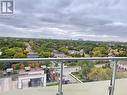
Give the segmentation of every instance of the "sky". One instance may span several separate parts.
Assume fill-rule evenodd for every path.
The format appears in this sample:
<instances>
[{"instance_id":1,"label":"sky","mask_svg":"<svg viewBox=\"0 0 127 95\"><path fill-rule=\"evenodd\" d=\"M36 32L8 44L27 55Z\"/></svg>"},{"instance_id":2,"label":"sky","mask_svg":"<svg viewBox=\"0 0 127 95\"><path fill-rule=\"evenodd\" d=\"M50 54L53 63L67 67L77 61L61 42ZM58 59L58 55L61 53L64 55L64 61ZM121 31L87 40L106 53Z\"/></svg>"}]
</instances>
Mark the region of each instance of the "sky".
<instances>
[{"instance_id":1,"label":"sky","mask_svg":"<svg viewBox=\"0 0 127 95\"><path fill-rule=\"evenodd\" d=\"M59 39L71 39L75 40L80 39L86 40L101 41L127 41L127 0L15 0L15 13L12 15L0 15L0 37L13 37L38 38Z\"/></svg>"}]
</instances>

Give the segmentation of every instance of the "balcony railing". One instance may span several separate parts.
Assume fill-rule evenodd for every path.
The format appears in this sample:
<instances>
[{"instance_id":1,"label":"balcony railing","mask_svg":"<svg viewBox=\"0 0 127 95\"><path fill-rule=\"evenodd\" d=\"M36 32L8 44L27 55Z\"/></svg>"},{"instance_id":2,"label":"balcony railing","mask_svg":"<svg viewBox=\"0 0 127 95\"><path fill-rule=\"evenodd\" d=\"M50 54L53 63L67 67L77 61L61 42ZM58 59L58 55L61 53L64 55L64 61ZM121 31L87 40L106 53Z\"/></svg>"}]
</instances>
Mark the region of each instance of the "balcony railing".
<instances>
[{"instance_id":1,"label":"balcony railing","mask_svg":"<svg viewBox=\"0 0 127 95\"><path fill-rule=\"evenodd\" d=\"M109 60L114 62L112 62L113 66L112 71L112 76L109 87L108 86L109 91L109 95L114 95L115 84L116 70L117 66L117 62L120 60L127 60L127 57L84 57L86 58L83 57L81 58L23 58L9 59L0 59L1 62L18 62L33 61L58 61L60 64L60 79L58 87L58 91L57 95L63 95L63 93L64 95L62 86L63 72L63 63L66 61L72 61L87 60Z\"/></svg>"}]
</instances>

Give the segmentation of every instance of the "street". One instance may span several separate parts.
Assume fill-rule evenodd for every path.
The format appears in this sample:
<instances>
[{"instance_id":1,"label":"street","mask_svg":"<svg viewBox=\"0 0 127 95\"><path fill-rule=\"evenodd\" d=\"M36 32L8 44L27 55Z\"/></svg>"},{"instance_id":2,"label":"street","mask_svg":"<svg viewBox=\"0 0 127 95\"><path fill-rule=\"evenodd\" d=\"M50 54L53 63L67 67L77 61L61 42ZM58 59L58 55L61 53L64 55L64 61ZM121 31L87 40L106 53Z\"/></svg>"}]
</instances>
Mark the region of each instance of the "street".
<instances>
[{"instance_id":1,"label":"street","mask_svg":"<svg viewBox=\"0 0 127 95\"><path fill-rule=\"evenodd\" d=\"M77 80L70 75L72 72L75 72L80 70L80 67L65 67L63 71L63 75L64 75L63 79L68 80L72 83L77 83Z\"/></svg>"}]
</instances>

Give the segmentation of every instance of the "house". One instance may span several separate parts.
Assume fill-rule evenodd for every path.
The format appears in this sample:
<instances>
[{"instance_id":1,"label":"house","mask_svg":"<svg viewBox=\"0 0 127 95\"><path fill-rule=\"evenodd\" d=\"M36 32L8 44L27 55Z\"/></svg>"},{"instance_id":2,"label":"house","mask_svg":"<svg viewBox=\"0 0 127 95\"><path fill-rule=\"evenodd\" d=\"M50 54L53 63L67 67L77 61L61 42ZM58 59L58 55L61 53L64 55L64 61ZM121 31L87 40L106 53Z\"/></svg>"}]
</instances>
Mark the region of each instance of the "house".
<instances>
[{"instance_id":1,"label":"house","mask_svg":"<svg viewBox=\"0 0 127 95\"><path fill-rule=\"evenodd\" d=\"M39 58L39 55L36 53L29 53L27 56L27 58Z\"/></svg>"},{"instance_id":2,"label":"house","mask_svg":"<svg viewBox=\"0 0 127 95\"><path fill-rule=\"evenodd\" d=\"M71 54L80 54L80 52L75 50L69 50L68 53Z\"/></svg>"},{"instance_id":3,"label":"house","mask_svg":"<svg viewBox=\"0 0 127 95\"><path fill-rule=\"evenodd\" d=\"M68 53L72 55L75 54L79 54L81 56L85 55L85 53L83 49L79 50L81 51L73 50L69 50Z\"/></svg>"},{"instance_id":4,"label":"house","mask_svg":"<svg viewBox=\"0 0 127 95\"><path fill-rule=\"evenodd\" d=\"M67 57L64 53L60 52L56 52L58 53L53 53L53 57L56 58L63 58Z\"/></svg>"},{"instance_id":5,"label":"house","mask_svg":"<svg viewBox=\"0 0 127 95\"><path fill-rule=\"evenodd\" d=\"M85 53L83 49L80 50L80 54L81 56L85 55Z\"/></svg>"},{"instance_id":6,"label":"house","mask_svg":"<svg viewBox=\"0 0 127 95\"><path fill-rule=\"evenodd\" d=\"M68 56L63 53L64 52L60 52L57 50L53 50L53 57L56 58L63 58Z\"/></svg>"},{"instance_id":7,"label":"house","mask_svg":"<svg viewBox=\"0 0 127 95\"><path fill-rule=\"evenodd\" d=\"M122 70L127 71L127 61L119 61L118 64L118 69Z\"/></svg>"},{"instance_id":8,"label":"house","mask_svg":"<svg viewBox=\"0 0 127 95\"><path fill-rule=\"evenodd\" d=\"M29 87L38 86L42 86L42 84L45 88L46 84L46 73L45 75L44 71L40 70L42 71L36 71L24 72L24 75L23 73L19 75L21 76L18 76L17 87L20 89L24 87L24 86Z\"/></svg>"}]
</instances>

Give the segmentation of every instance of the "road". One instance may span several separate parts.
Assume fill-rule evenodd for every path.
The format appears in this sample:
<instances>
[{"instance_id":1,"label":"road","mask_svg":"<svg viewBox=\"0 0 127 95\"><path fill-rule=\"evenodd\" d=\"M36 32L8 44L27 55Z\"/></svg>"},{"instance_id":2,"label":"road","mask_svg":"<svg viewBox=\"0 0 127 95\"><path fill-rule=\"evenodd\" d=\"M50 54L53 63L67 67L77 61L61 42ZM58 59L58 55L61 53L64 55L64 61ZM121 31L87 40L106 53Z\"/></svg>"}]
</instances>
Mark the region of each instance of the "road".
<instances>
[{"instance_id":1,"label":"road","mask_svg":"<svg viewBox=\"0 0 127 95\"><path fill-rule=\"evenodd\" d=\"M76 72L80 70L80 67L65 67L63 73L64 77L63 78L67 80L70 80L71 83L76 83L78 81L70 75L72 72Z\"/></svg>"},{"instance_id":2,"label":"road","mask_svg":"<svg viewBox=\"0 0 127 95\"><path fill-rule=\"evenodd\" d=\"M78 67L65 67L63 73L64 77L62 77L66 80L70 80L71 83L74 83L78 81L70 75L72 72L76 72L76 71L81 69ZM33 53L33 52L30 45L28 44L30 43L26 43L27 48L26 49L30 52L28 53ZM54 67L56 62L52 61L51 62L53 65Z\"/></svg>"},{"instance_id":3,"label":"road","mask_svg":"<svg viewBox=\"0 0 127 95\"><path fill-rule=\"evenodd\" d=\"M29 43L25 43L26 47L26 50L30 53L28 54L34 53Z\"/></svg>"},{"instance_id":4,"label":"road","mask_svg":"<svg viewBox=\"0 0 127 95\"><path fill-rule=\"evenodd\" d=\"M68 80L72 83L76 83L78 81L70 75L72 72L76 72L80 70L80 67L76 66L78 67L70 67L64 66L63 71L63 79ZM56 70L58 72L60 72L60 67L58 63L58 66ZM51 62L53 65L54 67L57 62L53 61L52 61Z\"/></svg>"}]
</instances>

